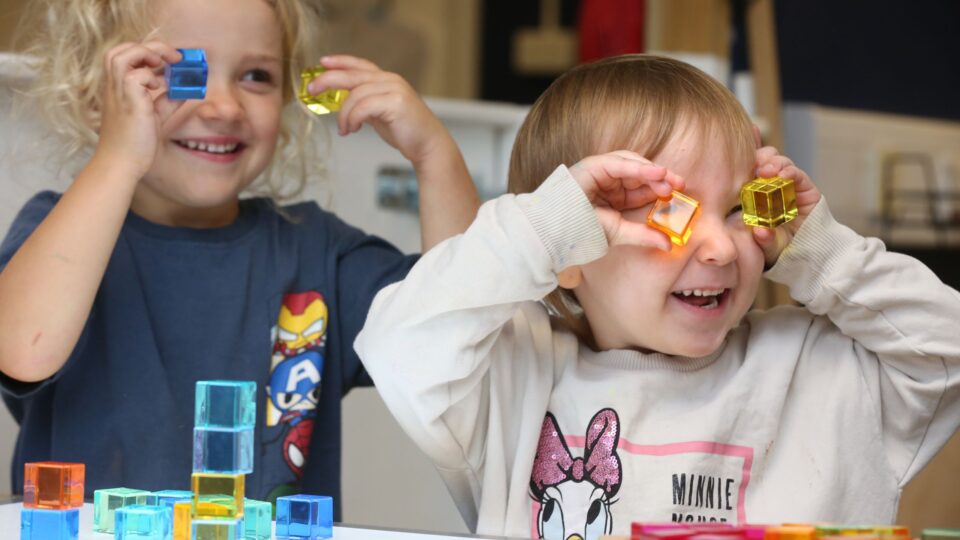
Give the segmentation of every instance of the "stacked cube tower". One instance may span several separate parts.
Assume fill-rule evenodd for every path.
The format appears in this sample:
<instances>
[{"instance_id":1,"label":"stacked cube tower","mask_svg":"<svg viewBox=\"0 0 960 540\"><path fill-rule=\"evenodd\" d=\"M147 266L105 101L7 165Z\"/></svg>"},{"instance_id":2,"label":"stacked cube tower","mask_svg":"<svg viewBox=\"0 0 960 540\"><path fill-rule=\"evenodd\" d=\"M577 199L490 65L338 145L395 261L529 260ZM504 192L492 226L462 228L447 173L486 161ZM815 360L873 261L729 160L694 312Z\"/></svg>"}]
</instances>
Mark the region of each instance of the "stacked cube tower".
<instances>
[{"instance_id":1,"label":"stacked cube tower","mask_svg":"<svg viewBox=\"0 0 960 540\"><path fill-rule=\"evenodd\" d=\"M78 463L40 462L25 464L23 507L21 514L21 540L77 540L79 533L79 510L84 501L84 488L85 466Z\"/></svg>"},{"instance_id":2,"label":"stacked cube tower","mask_svg":"<svg viewBox=\"0 0 960 540\"><path fill-rule=\"evenodd\" d=\"M244 534L244 477L253 471L254 428L256 417L256 383L249 381L198 381L196 388L193 451L192 498L189 529L194 540L230 538L242 538ZM186 526L174 516L175 539L186 530Z\"/></svg>"}]
</instances>

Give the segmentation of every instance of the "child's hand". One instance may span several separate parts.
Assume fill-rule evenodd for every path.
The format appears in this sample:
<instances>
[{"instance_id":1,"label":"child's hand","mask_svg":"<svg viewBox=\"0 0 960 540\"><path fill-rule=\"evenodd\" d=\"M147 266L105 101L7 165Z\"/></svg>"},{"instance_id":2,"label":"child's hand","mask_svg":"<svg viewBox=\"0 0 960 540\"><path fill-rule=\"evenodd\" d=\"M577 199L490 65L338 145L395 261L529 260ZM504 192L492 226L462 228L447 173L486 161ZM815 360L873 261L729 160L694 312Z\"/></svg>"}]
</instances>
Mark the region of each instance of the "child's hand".
<instances>
[{"instance_id":1,"label":"child's hand","mask_svg":"<svg viewBox=\"0 0 960 540\"><path fill-rule=\"evenodd\" d=\"M625 244L653 247L670 252L672 244L666 235L649 227L644 223L624 219L622 211L640 208L652 202L659 197L665 198L670 197L673 190L682 191L684 184L683 179L665 168L654 164L635 152L622 150L600 155L587 157L570 167L570 171L596 210L600 222L610 245Z\"/></svg>"},{"instance_id":2,"label":"child's hand","mask_svg":"<svg viewBox=\"0 0 960 540\"><path fill-rule=\"evenodd\" d=\"M340 134L345 135L358 131L364 123L369 123L386 142L401 152L415 167L427 160L432 153L450 142L450 135L440 121L430 110L405 79L396 74L384 71L370 61L347 55L334 55L321 58L321 65L328 70L309 84L309 91L314 95L329 89L346 89L350 92L337 116L337 121Z\"/></svg>"},{"instance_id":3,"label":"child's hand","mask_svg":"<svg viewBox=\"0 0 960 540\"><path fill-rule=\"evenodd\" d=\"M775 148L769 146L758 149L756 155L756 177L768 178L777 176L793 180L795 189L798 212L797 218L772 230L760 227L753 227L754 239L764 252L765 260L767 268L775 264L780 254L799 229L804 221L819 201L822 195L806 173L800 169L787 157L779 154Z\"/></svg>"},{"instance_id":4,"label":"child's hand","mask_svg":"<svg viewBox=\"0 0 960 540\"><path fill-rule=\"evenodd\" d=\"M177 50L163 43L154 41L143 43L122 43L110 49L105 56L105 75L99 132L99 140L95 155L131 165L130 174L138 180L149 170L155 157L161 130L161 119L156 106L158 98L166 92L163 71L164 64L180 62L181 55ZM164 117L170 116L171 110L164 113Z\"/></svg>"}]
</instances>

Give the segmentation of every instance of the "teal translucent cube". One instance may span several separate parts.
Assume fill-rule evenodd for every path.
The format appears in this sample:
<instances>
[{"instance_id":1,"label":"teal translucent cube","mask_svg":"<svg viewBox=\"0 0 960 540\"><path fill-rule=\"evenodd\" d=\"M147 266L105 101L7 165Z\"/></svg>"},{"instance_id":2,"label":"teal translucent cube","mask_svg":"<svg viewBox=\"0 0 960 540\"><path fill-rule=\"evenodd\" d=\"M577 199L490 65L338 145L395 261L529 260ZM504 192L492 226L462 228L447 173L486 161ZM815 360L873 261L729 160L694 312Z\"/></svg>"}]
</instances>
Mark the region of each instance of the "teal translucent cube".
<instances>
[{"instance_id":1,"label":"teal translucent cube","mask_svg":"<svg viewBox=\"0 0 960 540\"><path fill-rule=\"evenodd\" d=\"M244 540L244 536L243 518L229 520L221 519L192 519L191 524L192 540Z\"/></svg>"},{"instance_id":2,"label":"teal translucent cube","mask_svg":"<svg viewBox=\"0 0 960 540\"><path fill-rule=\"evenodd\" d=\"M149 505L132 505L115 509L115 540L169 540L172 535L172 514L165 506Z\"/></svg>"},{"instance_id":3,"label":"teal translucent cube","mask_svg":"<svg viewBox=\"0 0 960 540\"><path fill-rule=\"evenodd\" d=\"M60 510L33 508L22 508L21 513L20 540L77 540L79 535L79 508Z\"/></svg>"},{"instance_id":4,"label":"teal translucent cube","mask_svg":"<svg viewBox=\"0 0 960 540\"><path fill-rule=\"evenodd\" d=\"M93 527L96 532L113 533L115 528L115 509L133 505L155 505L157 497L148 491L120 487L95 490L94 495L94 520Z\"/></svg>"},{"instance_id":5,"label":"teal translucent cube","mask_svg":"<svg viewBox=\"0 0 960 540\"><path fill-rule=\"evenodd\" d=\"M153 492L152 494L156 499L156 505L168 507L171 511L176 503L182 501L191 501L193 494L191 491L183 490L163 490Z\"/></svg>"},{"instance_id":6,"label":"teal translucent cube","mask_svg":"<svg viewBox=\"0 0 960 540\"><path fill-rule=\"evenodd\" d=\"M194 428L239 428L254 427L256 418L256 383L252 381L198 381L196 387Z\"/></svg>"},{"instance_id":7,"label":"teal translucent cube","mask_svg":"<svg viewBox=\"0 0 960 540\"><path fill-rule=\"evenodd\" d=\"M194 431L193 460L193 472L200 472L234 474L249 474L253 472L254 428L222 428L196 427Z\"/></svg>"},{"instance_id":8,"label":"teal translucent cube","mask_svg":"<svg viewBox=\"0 0 960 540\"><path fill-rule=\"evenodd\" d=\"M249 499L244 499L244 540L270 540L272 536L272 505L268 502Z\"/></svg>"},{"instance_id":9,"label":"teal translucent cube","mask_svg":"<svg viewBox=\"0 0 960 540\"><path fill-rule=\"evenodd\" d=\"M332 537L333 515L333 505L332 498L328 496L306 495L302 494L278 497L276 501L276 527L275 534L277 539L304 540L314 540Z\"/></svg>"}]
</instances>

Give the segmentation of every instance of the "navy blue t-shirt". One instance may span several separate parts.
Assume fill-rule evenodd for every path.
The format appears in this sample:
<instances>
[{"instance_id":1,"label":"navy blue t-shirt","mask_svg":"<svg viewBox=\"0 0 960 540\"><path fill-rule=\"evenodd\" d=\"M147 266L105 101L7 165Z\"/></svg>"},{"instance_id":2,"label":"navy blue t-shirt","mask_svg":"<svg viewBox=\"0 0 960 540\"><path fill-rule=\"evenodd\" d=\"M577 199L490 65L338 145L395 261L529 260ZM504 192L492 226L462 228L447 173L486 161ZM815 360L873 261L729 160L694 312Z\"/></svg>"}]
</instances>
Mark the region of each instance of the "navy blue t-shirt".
<instances>
[{"instance_id":1,"label":"navy blue t-shirt","mask_svg":"<svg viewBox=\"0 0 960 540\"><path fill-rule=\"evenodd\" d=\"M381 239L362 233L310 202L286 207L282 217L267 199L243 200L235 223L216 229L174 228L153 224L131 213L126 219L80 340L65 366L46 382L23 384L0 374L3 398L20 427L12 464L13 492L21 494L24 462L51 460L86 463L86 496L96 489L119 486L150 490L188 489L192 467L192 437L195 381L225 379L256 381L258 393L254 472L246 477L246 497L264 500L295 491L340 496L341 442L341 398L354 386L372 384L352 347L375 293L385 285L402 279L415 261ZM0 270L59 200L59 194L45 191L32 198L20 212L0 248Z\"/></svg>"}]
</instances>

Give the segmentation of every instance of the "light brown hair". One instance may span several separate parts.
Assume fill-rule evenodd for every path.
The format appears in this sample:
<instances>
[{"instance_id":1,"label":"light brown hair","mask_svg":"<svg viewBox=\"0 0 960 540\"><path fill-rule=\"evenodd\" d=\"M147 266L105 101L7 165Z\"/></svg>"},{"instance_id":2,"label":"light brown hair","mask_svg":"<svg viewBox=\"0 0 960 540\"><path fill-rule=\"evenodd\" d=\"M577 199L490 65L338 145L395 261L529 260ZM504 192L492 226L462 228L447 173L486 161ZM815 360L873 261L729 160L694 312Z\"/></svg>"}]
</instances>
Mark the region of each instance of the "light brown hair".
<instances>
[{"instance_id":1,"label":"light brown hair","mask_svg":"<svg viewBox=\"0 0 960 540\"><path fill-rule=\"evenodd\" d=\"M35 83L30 93L43 117L65 145L63 154L65 162L75 155L92 151L97 141L105 67L103 62L106 51L124 41L138 42L148 38L154 30L152 14L157 0L31 0L20 28L31 28L31 34L18 36L28 54L37 58ZM249 190L279 200L294 197L302 191L309 177L319 175L322 168L315 156L316 150L310 146L312 129L311 116L300 111L288 111L284 118L273 162ZM298 89L300 70L316 61L320 53L321 12L319 0L264 0L274 8L283 32L283 95L285 104L292 102ZM291 177L296 180L291 184L285 181Z\"/></svg>"},{"instance_id":2,"label":"light brown hair","mask_svg":"<svg viewBox=\"0 0 960 540\"><path fill-rule=\"evenodd\" d=\"M751 156L754 148L752 124L746 112L731 92L719 82L693 66L670 58L648 55L623 55L579 66L556 79L534 104L519 131L513 147L508 175L508 188L511 193L533 192L559 164L572 165L588 156L621 149L632 150L653 161L679 131L694 126L699 128L701 137L719 136L730 156ZM562 324L593 346L592 333L573 292L558 287L545 300Z\"/></svg>"}]
</instances>

